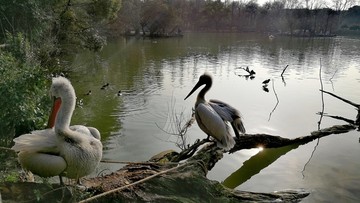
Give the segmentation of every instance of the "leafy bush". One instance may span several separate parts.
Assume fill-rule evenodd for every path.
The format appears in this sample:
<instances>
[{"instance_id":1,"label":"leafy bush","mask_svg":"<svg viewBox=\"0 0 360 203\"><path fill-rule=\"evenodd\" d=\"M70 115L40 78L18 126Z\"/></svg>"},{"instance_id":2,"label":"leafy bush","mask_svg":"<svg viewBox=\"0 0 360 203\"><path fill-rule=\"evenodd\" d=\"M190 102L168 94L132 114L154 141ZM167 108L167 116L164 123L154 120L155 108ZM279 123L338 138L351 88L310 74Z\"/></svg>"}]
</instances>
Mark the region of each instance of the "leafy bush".
<instances>
[{"instance_id":1,"label":"leafy bush","mask_svg":"<svg viewBox=\"0 0 360 203\"><path fill-rule=\"evenodd\" d=\"M5 142L4 138L12 138L13 136L28 132L35 129L43 128L49 111L50 98L47 93L48 85L47 73L41 69L40 65L34 59L33 54L28 46L28 43L23 36L20 34L11 38L14 40L9 40L5 51L1 50L0 55L0 99L1 103L0 108L0 142Z\"/></svg>"},{"instance_id":2,"label":"leafy bush","mask_svg":"<svg viewBox=\"0 0 360 203\"><path fill-rule=\"evenodd\" d=\"M115 18L121 4L121 0L62 0L52 1L36 0L22 1L4 0L0 6L0 45L0 49L0 145L4 146L9 144L14 136L34 130L43 128L49 111L50 99L47 93L50 73L65 70L61 66L59 58L62 53L71 54L75 47L86 48L99 51L105 43L105 39L101 35L101 28L106 22Z\"/></svg>"}]
</instances>

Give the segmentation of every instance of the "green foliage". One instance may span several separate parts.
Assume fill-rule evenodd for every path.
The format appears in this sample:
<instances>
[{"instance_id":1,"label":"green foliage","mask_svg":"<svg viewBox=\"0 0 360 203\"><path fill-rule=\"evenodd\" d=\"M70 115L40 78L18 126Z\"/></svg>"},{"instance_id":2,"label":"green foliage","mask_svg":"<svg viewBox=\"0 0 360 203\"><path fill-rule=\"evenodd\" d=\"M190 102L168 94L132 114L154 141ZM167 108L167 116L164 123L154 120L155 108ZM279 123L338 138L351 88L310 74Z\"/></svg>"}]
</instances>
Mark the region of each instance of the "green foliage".
<instances>
[{"instance_id":1,"label":"green foliage","mask_svg":"<svg viewBox=\"0 0 360 203\"><path fill-rule=\"evenodd\" d=\"M47 95L48 84L46 76L47 75L33 58L33 54L30 50L28 42L20 33L16 36L13 36L9 42L7 50L0 52L0 100L2 105L0 105L0 136L5 137L17 135L28 132L34 129L42 128L46 121L46 117L49 110L46 106L46 104L50 104L50 99Z\"/></svg>"},{"instance_id":2,"label":"green foliage","mask_svg":"<svg viewBox=\"0 0 360 203\"><path fill-rule=\"evenodd\" d=\"M58 0L54 1L38 0L23 1L19 0L2 0L0 7L0 46L0 81L0 99L1 103L0 110L0 143L6 145L12 140L13 136L28 132L35 129L43 129L49 111L50 99L48 95L49 77L50 73L54 71L58 72L61 64L59 58L63 54L70 54L75 50L74 46L94 50L100 50L105 43L105 39L102 35L100 28L108 21L115 18L121 4L121 0ZM4 139L7 137L12 139Z\"/></svg>"},{"instance_id":3,"label":"green foliage","mask_svg":"<svg viewBox=\"0 0 360 203\"><path fill-rule=\"evenodd\" d=\"M6 174L4 178L3 177L3 181L8 182L18 182L19 178L19 173L15 171L13 171L11 172Z\"/></svg>"},{"instance_id":4,"label":"green foliage","mask_svg":"<svg viewBox=\"0 0 360 203\"><path fill-rule=\"evenodd\" d=\"M71 50L74 50L74 46L81 48L85 48L97 51L100 50L106 41L101 32L100 28L106 24L107 22L116 18L118 10L120 9L121 1L119 0L72 0L74 1L66 0L58 0L58 6L54 7L55 14L55 18L52 33L56 38L61 46L63 53L71 53Z\"/></svg>"},{"instance_id":5,"label":"green foliage","mask_svg":"<svg viewBox=\"0 0 360 203\"><path fill-rule=\"evenodd\" d=\"M103 20L111 20L116 18L117 17L117 13L119 10L121 5L121 1L117 0L92 0L92 2L89 6L89 8L88 12L93 15L98 16L98 19Z\"/></svg>"},{"instance_id":6,"label":"green foliage","mask_svg":"<svg viewBox=\"0 0 360 203\"><path fill-rule=\"evenodd\" d=\"M37 39L41 34L43 30L48 29L51 12L49 8L53 1L37 0L21 1L17 0L2 0L0 7L0 28L1 30L0 35L0 39L5 38L5 33L10 32L11 34L15 34L21 32L33 39Z\"/></svg>"}]
</instances>

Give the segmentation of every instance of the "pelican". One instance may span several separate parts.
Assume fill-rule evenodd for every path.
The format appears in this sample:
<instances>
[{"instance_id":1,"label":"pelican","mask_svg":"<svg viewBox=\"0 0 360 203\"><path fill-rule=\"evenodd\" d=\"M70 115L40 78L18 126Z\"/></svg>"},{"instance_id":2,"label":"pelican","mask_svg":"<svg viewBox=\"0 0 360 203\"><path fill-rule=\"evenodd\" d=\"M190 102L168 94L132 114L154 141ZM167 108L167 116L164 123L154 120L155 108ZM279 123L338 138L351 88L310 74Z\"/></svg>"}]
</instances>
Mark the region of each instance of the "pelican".
<instances>
[{"instance_id":1,"label":"pelican","mask_svg":"<svg viewBox=\"0 0 360 203\"><path fill-rule=\"evenodd\" d=\"M231 149L235 144L234 140L230 133L229 127L226 123L230 123L237 138L241 135L238 132L245 133L245 129L242 121L240 112L233 107L226 103L218 100L205 101L205 95L212 85L212 77L207 73L200 76L199 80L195 86L185 98L184 101L196 90L203 85L206 85L200 92L197 97L195 104L195 117L199 127L208 135L208 139L211 135L217 142L218 146L227 150Z\"/></svg>"},{"instance_id":2,"label":"pelican","mask_svg":"<svg viewBox=\"0 0 360 203\"><path fill-rule=\"evenodd\" d=\"M14 139L15 145L11 148L18 152L18 159L22 167L41 177L46 177L59 176L61 185L63 183L61 176L77 180L77 183L80 183L80 178L89 174L96 168L102 157L102 144L100 140L100 133L96 128L79 125L70 126L71 117L75 108L76 98L74 89L69 80L63 77L53 78L50 91L54 99L53 109L50 116L48 125L49 129L33 131L31 133L22 135Z\"/></svg>"}]
</instances>

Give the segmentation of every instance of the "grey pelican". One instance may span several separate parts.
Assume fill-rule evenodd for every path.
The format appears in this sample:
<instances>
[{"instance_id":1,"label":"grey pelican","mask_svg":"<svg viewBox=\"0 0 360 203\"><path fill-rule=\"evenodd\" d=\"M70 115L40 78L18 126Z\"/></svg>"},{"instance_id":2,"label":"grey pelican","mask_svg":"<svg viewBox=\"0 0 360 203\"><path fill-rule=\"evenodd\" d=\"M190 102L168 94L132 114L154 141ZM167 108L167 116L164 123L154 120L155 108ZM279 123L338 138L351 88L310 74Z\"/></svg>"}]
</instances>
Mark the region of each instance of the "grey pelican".
<instances>
[{"instance_id":1,"label":"grey pelican","mask_svg":"<svg viewBox=\"0 0 360 203\"><path fill-rule=\"evenodd\" d=\"M229 127L226 123L230 123L237 138L241 135L238 132L245 133L245 129L242 121L240 112L233 107L226 103L218 100L205 101L205 95L212 85L212 77L207 73L200 76L199 80L195 86L185 98L185 100L195 91L201 86L206 85L199 93L196 100L195 107L195 117L198 124L201 129L209 136L213 137L217 142L219 147L221 147L227 150L231 149L235 144L234 140L230 133Z\"/></svg>"},{"instance_id":2,"label":"grey pelican","mask_svg":"<svg viewBox=\"0 0 360 203\"><path fill-rule=\"evenodd\" d=\"M14 139L15 145L11 148L18 152L19 161L22 167L41 177L45 177L60 176L60 184L63 184L61 176L64 176L68 178L75 179L80 183L80 178L90 174L96 168L102 157L102 144L100 140L100 133L96 128L79 125L70 126L71 117L75 108L76 98L74 89L69 80L63 77L53 78L50 91L54 99L54 104L52 112L49 119L48 129L33 131L31 133L22 135Z\"/></svg>"}]
</instances>

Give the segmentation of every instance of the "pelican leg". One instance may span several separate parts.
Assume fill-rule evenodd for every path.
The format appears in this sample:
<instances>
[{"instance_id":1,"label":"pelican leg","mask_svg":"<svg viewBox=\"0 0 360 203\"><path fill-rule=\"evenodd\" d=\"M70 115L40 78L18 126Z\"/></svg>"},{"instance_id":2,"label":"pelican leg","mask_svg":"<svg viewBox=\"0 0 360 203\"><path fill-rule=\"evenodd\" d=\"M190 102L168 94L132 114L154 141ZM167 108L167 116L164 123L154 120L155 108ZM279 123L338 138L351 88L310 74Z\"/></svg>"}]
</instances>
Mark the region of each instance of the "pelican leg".
<instances>
[{"instance_id":1,"label":"pelican leg","mask_svg":"<svg viewBox=\"0 0 360 203\"><path fill-rule=\"evenodd\" d=\"M232 121L231 125L236 136L236 138L240 138L240 135L235 126L233 122Z\"/></svg>"},{"instance_id":2,"label":"pelican leg","mask_svg":"<svg viewBox=\"0 0 360 203\"><path fill-rule=\"evenodd\" d=\"M64 183L61 175L59 175L60 185L64 185Z\"/></svg>"},{"instance_id":3,"label":"pelican leg","mask_svg":"<svg viewBox=\"0 0 360 203\"><path fill-rule=\"evenodd\" d=\"M80 178L79 179L78 177L77 182L78 185L82 185Z\"/></svg>"}]
</instances>

